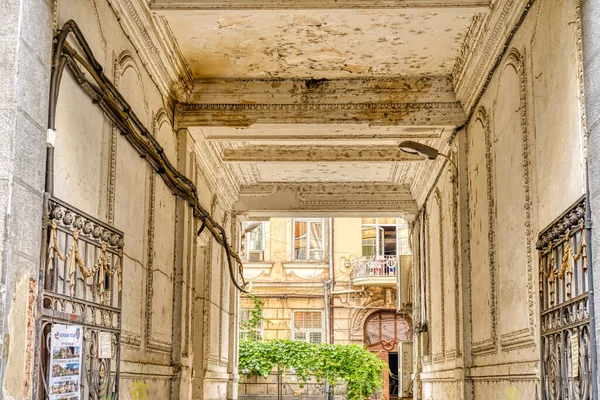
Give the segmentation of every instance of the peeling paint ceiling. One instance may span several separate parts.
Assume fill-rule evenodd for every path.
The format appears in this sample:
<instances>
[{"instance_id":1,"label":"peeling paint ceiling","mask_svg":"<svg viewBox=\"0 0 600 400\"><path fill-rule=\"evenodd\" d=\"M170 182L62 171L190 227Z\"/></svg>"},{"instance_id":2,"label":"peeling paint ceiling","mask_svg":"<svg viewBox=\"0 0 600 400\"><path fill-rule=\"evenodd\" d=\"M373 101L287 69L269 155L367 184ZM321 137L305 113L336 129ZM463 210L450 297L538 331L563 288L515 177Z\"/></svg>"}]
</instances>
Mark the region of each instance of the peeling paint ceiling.
<instances>
[{"instance_id":1,"label":"peeling paint ceiling","mask_svg":"<svg viewBox=\"0 0 600 400\"><path fill-rule=\"evenodd\" d=\"M474 20L480 20L484 9L467 7L315 9L235 9L223 5L223 9L198 9L160 12L160 16L166 20L196 82L190 103L214 105L211 113L186 126L199 146L210 147L233 172L241 185L249 186L273 183L323 183L408 185L415 195L434 172L435 161L406 161L392 156L381 162L377 155L364 162L359 148L397 148L402 140L417 140L447 152L447 141L455 126L443 118L456 103L451 76ZM388 123L387 116L368 119L375 108L370 103L399 103L390 113L423 109L434 110L414 124L409 119ZM246 152L242 158L224 157L238 149L253 146L270 146L268 151ZM308 107L300 113L289 112L287 105L305 104L311 106L321 103L331 108ZM321 118L307 119L304 114L324 112L330 113ZM329 157L328 149L336 154L354 154L350 158ZM218 117L227 112L231 121L224 123ZM255 113L255 120L243 116L246 111ZM318 153L302 152L307 147L318 149ZM311 154L320 154L323 158L312 160ZM241 127L240 120L252 122ZM345 147L359 151L339 151Z\"/></svg>"},{"instance_id":2,"label":"peeling paint ceiling","mask_svg":"<svg viewBox=\"0 0 600 400\"><path fill-rule=\"evenodd\" d=\"M165 15L192 72L195 78L308 78L391 77L401 75L449 75L452 70L474 15L473 9L438 9L389 9L319 10L220 10L173 12Z\"/></svg>"}]
</instances>

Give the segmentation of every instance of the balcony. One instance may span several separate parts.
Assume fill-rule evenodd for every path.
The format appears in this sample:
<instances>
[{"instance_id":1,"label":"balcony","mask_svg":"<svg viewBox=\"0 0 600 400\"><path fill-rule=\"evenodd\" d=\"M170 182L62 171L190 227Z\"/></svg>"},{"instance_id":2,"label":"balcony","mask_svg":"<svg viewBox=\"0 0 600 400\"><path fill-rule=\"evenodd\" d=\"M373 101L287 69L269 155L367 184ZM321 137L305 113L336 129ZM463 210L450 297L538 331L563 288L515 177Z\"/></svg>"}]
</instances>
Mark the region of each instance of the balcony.
<instances>
[{"instance_id":1,"label":"balcony","mask_svg":"<svg viewBox=\"0 0 600 400\"><path fill-rule=\"evenodd\" d=\"M397 256L365 256L353 260L352 284L358 286L396 287L397 282L397 278L399 262Z\"/></svg>"}]
</instances>

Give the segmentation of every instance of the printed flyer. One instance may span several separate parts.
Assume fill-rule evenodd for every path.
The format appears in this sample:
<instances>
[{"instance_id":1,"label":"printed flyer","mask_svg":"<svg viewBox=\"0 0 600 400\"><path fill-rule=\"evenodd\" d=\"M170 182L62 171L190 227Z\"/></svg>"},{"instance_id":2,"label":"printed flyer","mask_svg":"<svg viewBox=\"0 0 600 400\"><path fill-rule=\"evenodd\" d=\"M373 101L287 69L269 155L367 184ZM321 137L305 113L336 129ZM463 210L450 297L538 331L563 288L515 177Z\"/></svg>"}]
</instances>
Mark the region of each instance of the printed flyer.
<instances>
[{"instance_id":1,"label":"printed flyer","mask_svg":"<svg viewBox=\"0 0 600 400\"><path fill-rule=\"evenodd\" d=\"M80 400L81 390L81 368L83 337L83 327L74 325L69 325L53 324L51 334L51 355L49 385L49 400Z\"/></svg>"}]
</instances>

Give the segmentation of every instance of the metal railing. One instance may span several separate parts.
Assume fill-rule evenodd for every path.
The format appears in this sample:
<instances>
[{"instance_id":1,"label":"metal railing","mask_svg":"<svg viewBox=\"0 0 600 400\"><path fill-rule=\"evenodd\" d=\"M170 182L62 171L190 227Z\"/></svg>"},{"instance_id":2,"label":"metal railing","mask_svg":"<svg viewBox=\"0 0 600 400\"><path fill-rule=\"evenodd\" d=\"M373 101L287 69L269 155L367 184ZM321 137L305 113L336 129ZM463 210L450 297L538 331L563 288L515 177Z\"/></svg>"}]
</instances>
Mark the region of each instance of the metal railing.
<instances>
[{"instance_id":1,"label":"metal railing","mask_svg":"<svg viewBox=\"0 0 600 400\"><path fill-rule=\"evenodd\" d=\"M399 261L398 256L365 256L354 259L352 262L353 266L352 279L356 279L376 277L393 277L397 276Z\"/></svg>"},{"instance_id":2,"label":"metal railing","mask_svg":"<svg viewBox=\"0 0 600 400\"><path fill-rule=\"evenodd\" d=\"M123 277L123 256L124 236L122 232L54 197L46 195L44 221L46 236L44 243L44 280L40 303L41 313L41 330L40 372L45 396L52 392L49 386L51 349L47 347L51 341L50 334L53 324L82 326L83 330L83 339L81 375L81 399L117 399L118 392L121 328L121 305ZM99 349L102 335L110 341L103 344L111 349L100 358Z\"/></svg>"}]
</instances>

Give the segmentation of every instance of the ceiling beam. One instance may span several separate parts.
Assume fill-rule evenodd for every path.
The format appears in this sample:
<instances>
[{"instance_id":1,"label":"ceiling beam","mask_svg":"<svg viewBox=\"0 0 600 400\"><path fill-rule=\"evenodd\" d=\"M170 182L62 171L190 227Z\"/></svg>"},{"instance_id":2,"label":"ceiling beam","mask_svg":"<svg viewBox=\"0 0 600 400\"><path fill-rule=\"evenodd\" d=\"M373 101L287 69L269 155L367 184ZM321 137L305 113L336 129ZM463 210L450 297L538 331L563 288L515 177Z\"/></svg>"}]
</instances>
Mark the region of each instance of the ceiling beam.
<instances>
[{"instance_id":1,"label":"ceiling beam","mask_svg":"<svg viewBox=\"0 0 600 400\"><path fill-rule=\"evenodd\" d=\"M282 80L266 79L232 80L220 79L195 81L191 97L187 103L177 104L175 120L180 128L210 126L247 127L257 124L363 124L379 126L417 126L450 127L462 125L465 120L463 109L456 100L450 76L429 77L404 77L389 79L339 79L333 80L305 79L288 79Z\"/></svg>"},{"instance_id":2,"label":"ceiling beam","mask_svg":"<svg viewBox=\"0 0 600 400\"><path fill-rule=\"evenodd\" d=\"M390 102L388 103L357 103L335 104L322 103L286 104L178 104L176 108L176 120L178 128L210 126L247 127L257 124L365 124L383 126L459 126L465 122L465 116L461 106L458 102L448 103L408 103Z\"/></svg>"},{"instance_id":3,"label":"ceiling beam","mask_svg":"<svg viewBox=\"0 0 600 400\"><path fill-rule=\"evenodd\" d=\"M347 141L359 141L374 145L387 146L393 145L402 140L420 140L431 141L445 138L453 131L452 126L442 127L432 127L422 126L414 127L392 126L374 126L367 123L343 124L290 124L259 125L252 127L190 127L189 130L196 140L258 142L262 145L269 144L281 144L284 140L286 145L292 144L305 145L348 145ZM372 143L375 139L379 143ZM431 145L435 143L427 143Z\"/></svg>"},{"instance_id":4,"label":"ceiling beam","mask_svg":"<svg viewBox=\"0 0 600 400\"><path fill-rule=\"evenodd\" d=\"M153 0L150 5L151 9L157 12L203 10L263 10L286 9L300 10L305 9L431 9L458 8L486 12L490 6L490 0L371 0L367 1L363 0L253 0Z\"/></svg>"},{"instance_id":5,"label":"ceiling beam","mask_svg":"<svg viewBox=\"0 0 600 400\"><path fill-rule=\"evenodd\" d=\"M239 212L244 213L249 219L279 216L364 216L393 216L411 219L417 212L417 205L412 196L408 185L394 185L364 182L365 183L270 183L246 186L241 187L237 203L234 208Z\"/></svg>"},{"instance_id":6,"label":"ceiling beam","mask_svg":"<svg viewBox=\"0 0 600 400\"><path fill-rule=\"evenodd\" d=\"M266 163L291 162L350 162L354 163L367 162L408 162L423 161L422 157L400 151L396 146L337 146L333 147L317 146L302 146L252 145L234 149L224 149L223 162L250 163L262 162Z\"/></svg>"},{"instance_id":7,"label":"ceiling beam","mask_svg":"<svg viewBox=\"0 0 600 400\"><path fill-rule=\"evenodd\" d=\"M451 77L447 76L407 76L391 78L357 78L335 79L194 79L189 103L218 104L284 104L327 103L332 104L386 102L410 103L415 102L445 102L450 103L457 102Z\"/></svg>"}]
</instances>

